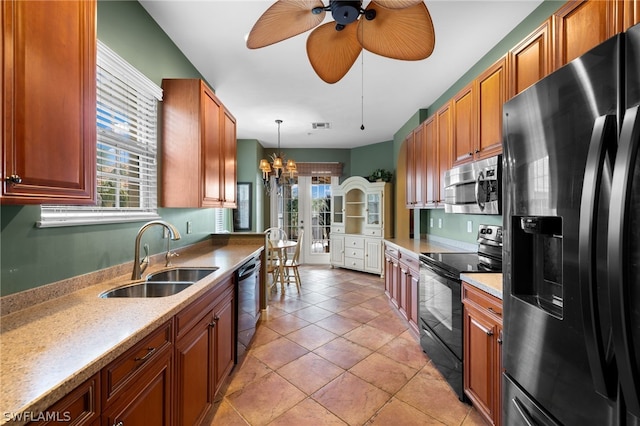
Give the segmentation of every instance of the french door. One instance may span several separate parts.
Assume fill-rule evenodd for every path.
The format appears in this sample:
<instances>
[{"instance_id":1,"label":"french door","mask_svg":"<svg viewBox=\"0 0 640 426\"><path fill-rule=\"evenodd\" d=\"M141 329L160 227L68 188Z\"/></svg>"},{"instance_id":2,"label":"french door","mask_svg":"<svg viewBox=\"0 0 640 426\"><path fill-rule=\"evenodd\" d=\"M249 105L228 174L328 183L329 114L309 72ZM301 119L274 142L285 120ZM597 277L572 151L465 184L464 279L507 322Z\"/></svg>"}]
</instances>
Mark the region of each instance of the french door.
<instances>
[{"instance_id":1,"label":"french door","mask_svg":"<svg viewBox=\"0 0 640 426\"><path fill-rule=\"evenodd\" d=\"M271 226L283 227L291 240L297 240L300 229L304 230L300 262L310 264L329 264L330 209L331 197L331 183L338 184L340 178L325 175L311 176L298 176L285 182L280 191L273 191L271 197Z\"/></svg>"}]
</instances>

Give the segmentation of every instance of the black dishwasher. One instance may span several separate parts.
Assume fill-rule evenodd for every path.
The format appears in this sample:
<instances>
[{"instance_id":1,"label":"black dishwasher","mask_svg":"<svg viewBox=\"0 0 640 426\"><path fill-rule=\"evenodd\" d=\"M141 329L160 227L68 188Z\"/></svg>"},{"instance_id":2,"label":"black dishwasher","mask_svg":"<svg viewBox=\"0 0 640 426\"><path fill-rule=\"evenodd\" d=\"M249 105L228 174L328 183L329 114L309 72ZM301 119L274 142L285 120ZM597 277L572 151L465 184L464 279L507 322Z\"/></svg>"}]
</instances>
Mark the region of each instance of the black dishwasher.
<instances>
[{"instance_id":1,"label":"black dishwasher","mask_svg":"<svg viewBox=\"0 0 640 426\"><path fill-rule=\"evenodd\" d=\"M256 326L260 316L259 302L260 298L260 280L261 260L260 255L256 255L250 260L243 264L236 272L237 291L236 304L236 326L237 346L235 363L244 355L247 347L255 334Z\"/></svg>"}]
</instances>

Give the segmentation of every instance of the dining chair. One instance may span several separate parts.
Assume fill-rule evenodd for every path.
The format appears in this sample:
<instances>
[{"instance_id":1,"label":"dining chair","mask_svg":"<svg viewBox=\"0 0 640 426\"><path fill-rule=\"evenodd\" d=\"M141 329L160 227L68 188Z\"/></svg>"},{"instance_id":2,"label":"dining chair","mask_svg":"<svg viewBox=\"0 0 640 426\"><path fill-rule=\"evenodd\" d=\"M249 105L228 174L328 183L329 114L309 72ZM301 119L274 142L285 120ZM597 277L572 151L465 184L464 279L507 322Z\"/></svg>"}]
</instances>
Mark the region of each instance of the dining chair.
<instances>
[{"instance_id":1,"label":"dining chair","mask_svg":"<svg viewBox=\"0 0 640 426\"><path fill-rule=\"evenodd\" d=\"M290 259L286 259L284 262L285 273L284 276L284 281L287 285L293 281L296 285L298 292L300 292L301 286L301 281L299 272L298 268L300 264L299 261L300 254L303 238L304 232L303 228L298 231L298 236L297 241L293 255Z\"/></svg>"},{"instance_id":2,"label":"dining chair","mask_svg":"<svg viewBox=\"0 0 640 426\"><path fill-rule=\"evenodd\" d=\"M271 227L264 230L267 247L267 274L271 274L272 280L269 289L271 289L280 281L280 255L279 251L274 249L275 244L280 240L288 240L287 232L283 229L278 227Z\"/></svg>"}]
</instances>

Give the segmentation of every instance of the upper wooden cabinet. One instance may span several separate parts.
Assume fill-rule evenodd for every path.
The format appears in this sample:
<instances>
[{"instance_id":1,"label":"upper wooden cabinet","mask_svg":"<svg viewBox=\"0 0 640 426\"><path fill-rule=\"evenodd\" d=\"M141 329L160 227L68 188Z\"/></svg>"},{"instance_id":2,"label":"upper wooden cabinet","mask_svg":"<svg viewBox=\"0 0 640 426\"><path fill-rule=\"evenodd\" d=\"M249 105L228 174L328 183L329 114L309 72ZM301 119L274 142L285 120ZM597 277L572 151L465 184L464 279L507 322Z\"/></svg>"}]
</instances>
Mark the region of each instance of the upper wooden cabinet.
<instances>
[{"instance_id":1,"label":"upper wooden cabinet","mask_svg":"<svg viewBox=\"0 0 640 426\"><path fill-rule=\"evenodd\" d=\"M623 3L623 26L622 30L625 31L632 26L636 24L640 23L640 0L625 0Z\"/></svg>"},{"instance_id":2,"label":"upper wooden cabinet","mask_svg":"<svg viewBox=\"0 0 640 426\"><path fill-rule=\"evenodd\" d=\"M608 1L586 0L584 1L569 1L562 7L554 13L553 17L555 30L554 41L555 60L554 69L561 67L614 35L621 30L622 1Z\"/></svg>"},{"instance_id":3,"label":"upper wooden cabinet","mask_svg":"<svg viewBox=\"0 0 640 426\"><path fill-rule=\"evenodd\" d=\"M453 166L472 161L475 148L475 114L474 83L472 82L464 88L453 98L452 105L452 144Z\"/></svg>"},{"instance_id":4,"label":"upper wooden cabinet","mask_svg":"<svg viewBox=\"0 0 640 426\"><path fill-rule=\"evenodd\" d=\"M1 6L3 63L2 72L2 162L3 183L0 198L1 204L95 204L96 196L96 1L3 1Z\"/></svg>"},{"instance_id":5,"label":"upper wooden cabinet","mask_svg":"<svg viewBox=\"0 0 640 426\"><path fill-rule=\"evenodd\" d=\"M458 93L453 99L453 166L482 158L486 158L500 153L502 148L501 126L502 114L502 105L506 100L506 58L503 57L485 71L477 78Z\"/></svg>"},{"instance_id":6,"label":"upper wooden cabinet","mask_svg":"<svg viewBox=\"0 0 640 426\"><path fill-rule=\"evenodd\" d=\"M509 98L516 95L537 82L551 72L553 57L551 40L552 26L552 19L549 18L526 38L512 49L508 52L508 66L509 86L508 94Z\"/></svg>"},{"instance_id":7,"label":"upper wooden cabinet","mask_svg":"<svg viewBox=\"0 0 640 426\"><path fill-rule=\"evenodd\" d=\"M507 70L506 63L506 57L503 57L485 71L475 80L475 84L477 95L477 140L474 152L474 159L487 158L499 154L502 150L502 109L503 103L507 100L506 81L507 81L506 74Z\"/></svg>"},{"instance_id":8,"label":"upper wooden cabinet","mask_svg":"<svg viewBox=\"0 0 640 426\"><path fill-rule=\"evenodd\" d=\"M407 175L406 186L406 204L407 208L417 208L424 207L426 203L425 195L426 167L426 162L425 131L424 124L422 124L409 134L405 140L406 148L406 171Z\"/></svg>"},{"instance_id":9,"label":"upper wooden cabinet","mask_svg":"<svg viewBox=\"0 0 640 426\"><path fill-rule=\"evenodd\" d=\"M437 183L435 183L436 191L435 197L437 206L444 202L445 191L444 190L444 176L446 171L451 168L452 161L451 144L452 127L451 100L435 112L436 120L437 158L438 166L438 170L436 176Z\"/></svg>"},{"instance_id":10,"label":"upper wooden cabinet","mask_svg":"<svg viewBox=\"0 0 640 426\"><path fill-rule=\"evenodd\" d=\"M424 187L424 192L425 206L432 207L436 205L438 201L438 183L439 179L438 166L438 144L437 123L434 115L423 122L423 145L425 165L421 174L427 178Z\"/></svg>"},{"instance_id":11,"label":"upper wooden cabinet","mask_svg":"<svg viewBox=\"0 0 640 426\"><path fill-rule=\"evenodd\" d=\"M161 206L166 207L188 207L192 208L205 207L235 207L236 167L236 123L233 117L211 90L201 79L166 79L161 83L164 93L163 114Z\"/></svg>"}]
</instances>

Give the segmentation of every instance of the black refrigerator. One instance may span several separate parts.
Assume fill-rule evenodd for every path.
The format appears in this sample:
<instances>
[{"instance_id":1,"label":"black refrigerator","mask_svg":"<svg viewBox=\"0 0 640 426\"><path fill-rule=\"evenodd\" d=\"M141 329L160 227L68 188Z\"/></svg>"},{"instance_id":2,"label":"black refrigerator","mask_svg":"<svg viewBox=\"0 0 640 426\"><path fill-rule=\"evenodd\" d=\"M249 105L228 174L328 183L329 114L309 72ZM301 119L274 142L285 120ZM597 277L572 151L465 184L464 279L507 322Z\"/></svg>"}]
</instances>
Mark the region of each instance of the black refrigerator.
<instances>
[{"instance_id":1,"label":"black refrigerator","mask_svg":"<svg viewBox=\"0 0 640 426\"><path fill-rule=\"evenodd\" d=\"M640 159L638 155L640 140L640 25L617 35L561 68L506 103L503 112L503 277L504 282L503 397L504 425L549 425L640 426Z\"/></svg>"}]
</instances>

